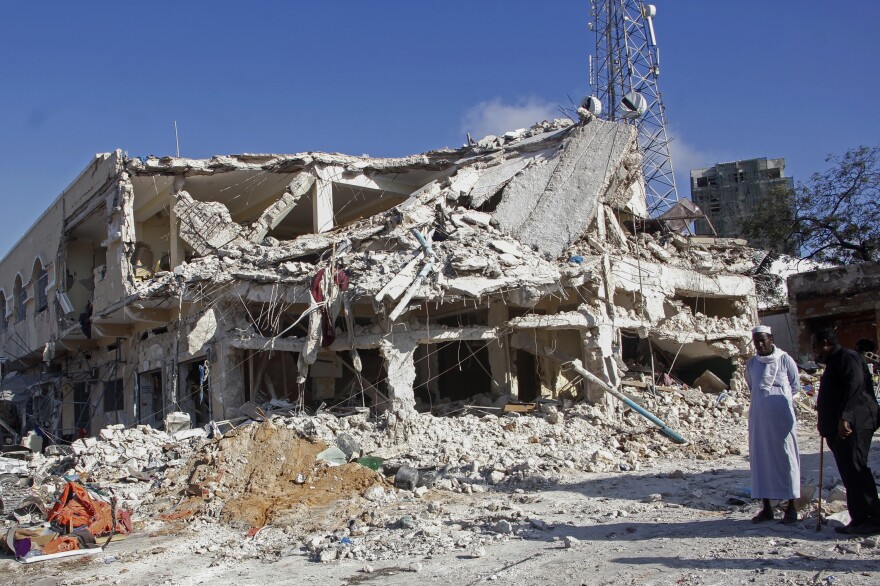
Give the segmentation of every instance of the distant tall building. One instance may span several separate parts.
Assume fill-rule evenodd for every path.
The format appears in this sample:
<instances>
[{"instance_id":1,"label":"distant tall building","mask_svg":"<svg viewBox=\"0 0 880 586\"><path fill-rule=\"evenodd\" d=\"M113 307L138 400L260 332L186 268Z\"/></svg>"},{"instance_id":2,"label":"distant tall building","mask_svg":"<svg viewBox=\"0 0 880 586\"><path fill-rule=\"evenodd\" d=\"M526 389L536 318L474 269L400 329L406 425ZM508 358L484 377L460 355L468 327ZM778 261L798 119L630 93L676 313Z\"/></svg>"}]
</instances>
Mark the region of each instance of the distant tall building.
<instances>
[{"instance_id":1,"label":"distant tall building","mask_svg":"<svg viewBox=\"0 0 880 586\"><path fill-rule=\"evenodd\" d=\"M749 215L754 207L777 186L793 189L793 179L784 175L785 158L770 159L759 158L740 161L721 163L706 169L695 169L691 171L691 191L692 199L710 220L718 236L725 237L743 237L742 220ZM698 235L713 235L712 229L706 220L696 220L695 230ZM761 247L763 243L752 238L751 245Z\"/></svg>"}]
</instances>

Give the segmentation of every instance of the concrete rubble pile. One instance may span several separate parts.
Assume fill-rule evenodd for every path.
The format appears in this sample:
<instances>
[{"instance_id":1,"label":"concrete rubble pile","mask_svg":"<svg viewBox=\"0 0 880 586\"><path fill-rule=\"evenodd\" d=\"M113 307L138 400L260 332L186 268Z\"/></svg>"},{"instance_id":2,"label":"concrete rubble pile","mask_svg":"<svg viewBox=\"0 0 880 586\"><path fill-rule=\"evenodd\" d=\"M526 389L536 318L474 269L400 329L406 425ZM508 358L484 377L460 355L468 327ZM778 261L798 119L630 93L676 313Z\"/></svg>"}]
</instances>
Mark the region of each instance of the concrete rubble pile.
<instances>
[{"instance_id":1,"label":"concrete rubble pile","mask_svg":"<svg viewBox=\"0 0 880 586\"><path fill-rule=\"evenodd\" d=\"M745 403L733 394L711 395L692 388L641 395L638 400L677 425L693 443L679 448L629 411L622 414L582 403L566 406L547 401L531 414L444 417L417 414L404 423L372 418L365 412L343 417L327 414L273 417L265 423L247 422L221 438L207 440L202 429L167 434L144 426L126 429L116 425L101 431L100 437L76 441L70 454L33 458L30 464L36 481L31 492L50 504L68 476L76 474L88 484L96 484L118 496L119 506L131 511L138 527L155 529L165 523L186 523L191 531L229 536L226 545L209 550L224 559L303 554L322 562L344 557L372 561L402 556L430 555L457 549L474 550L484 542L542 529L540 522L517 517L514 509L463 524L451 533L442 517L442 500L460 492L466 494L534 490L564 481L568 474L633 470L677 451L702 457L717 457L738 452L732 447L743 439ZM334 467L320 461L327 445L342 448L349 463ZM379 475L355 460L367 457L382 463ZM261 539L243 543L240 534L250 528L257 528ZM300 550L290 549L291 536L300 540Z\"/></svg>"},{"instance_id":2,"label":"concrete rubble pile","mask_svg":"<svg viewBox=\"0 0 880 586\"><path fill-rule=\"evenodd\" d=\"M102 482L111 482L129 479L136 480L141 479L144 472L176 466L185 461L207 436L206 432L200 428L177 432L172 435L145 425L126 429L124 425L119 424L102 429L98 438L89 437L75 441L71 446L75 458L74 471L87 477L91 480Z\"/></svg>"}]
</instances>

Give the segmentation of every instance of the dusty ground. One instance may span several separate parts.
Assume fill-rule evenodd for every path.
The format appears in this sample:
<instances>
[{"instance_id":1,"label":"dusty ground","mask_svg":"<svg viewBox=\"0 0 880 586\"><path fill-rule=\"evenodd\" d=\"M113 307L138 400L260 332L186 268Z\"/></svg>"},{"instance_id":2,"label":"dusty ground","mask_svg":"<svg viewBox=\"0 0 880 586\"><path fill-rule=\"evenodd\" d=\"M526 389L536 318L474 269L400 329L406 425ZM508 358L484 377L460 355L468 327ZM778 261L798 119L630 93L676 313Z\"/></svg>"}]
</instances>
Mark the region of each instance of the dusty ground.
<instances>
[{"instance_id":1,"label":"dusty ground","mask_svg":"<svg viewBox=\"0 0 880 586\"><path fill-rule=\"evenodd\" d=\"M370 563L372 573L365 572L365 561L344 560L321 564L310 560L295 539L274 555L253 555L268 532L249 539L242 530L221 524L180 526L143 532L110 545L105 553L93 557L24 565L8 559L0 559L0 571L6 584L194 584L209 583L260 584L293 581L310 584L475 584L486 582L529 584L875 584L880 582L880 550L873 539L839 537L829 526L817 533L813 516L795 527L774 523L754 525L749 521L757 506L735 507L727 503L733 488L748 484L748 460L743 455L714 460L662 459L636 472L577 474L564 483L550 483L538 489L490 492L470 495L433 491L423 499L404 499L384 506L388 515L424 514L426 499L441 522L442 531L453 539L466 532L469 523L508 519L514 534L501 534L485 530L477 543L469 543L447 553L404 558ZM806 484L818 480L818 444L810 422L801 425L802 474ZM825 485L829 487L837 476L832 456L825 454ZM873 446L872 466L880 471L880 445ZM573 537L580 541L567 548L565 537Z\"/></svg>"}]
</instances>

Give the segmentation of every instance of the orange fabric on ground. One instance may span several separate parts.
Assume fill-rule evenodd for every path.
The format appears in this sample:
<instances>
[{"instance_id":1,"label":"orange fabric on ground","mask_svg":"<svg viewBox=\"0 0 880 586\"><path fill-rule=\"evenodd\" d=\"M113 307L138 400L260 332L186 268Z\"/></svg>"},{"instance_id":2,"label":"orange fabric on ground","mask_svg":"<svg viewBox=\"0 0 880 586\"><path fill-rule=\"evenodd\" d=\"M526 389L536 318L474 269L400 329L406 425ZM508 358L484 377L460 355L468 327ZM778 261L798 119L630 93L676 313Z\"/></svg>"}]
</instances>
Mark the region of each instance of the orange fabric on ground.
<instances>
[{"instance_id":1,"label":"orange fabric on ground","mask_svg":"<svg viewBox=\"0 0 880 586\"><path fill-rule=\"evenodd\" d=\"M85 488L79 484L68 481L59 500L49 513L47 520L68 527L76 528L85 527L95 536L109 534L113 529L113 514L110 504L92 499ZM124 533L128 532L120 525L117 530Z\"/></svg>"},{"instance_id":2,"label":"orange fabric on ground","mask_svg":"<svg viewBox=\"0 0 880 586\"><path fill-rule=\"evenodd\" d=\"M45 555L75 550L80 549L79 544L79 540L74 536L69 535L65 536L59 536L42 547L42 553Z\"/></svg>"}]
</instances>

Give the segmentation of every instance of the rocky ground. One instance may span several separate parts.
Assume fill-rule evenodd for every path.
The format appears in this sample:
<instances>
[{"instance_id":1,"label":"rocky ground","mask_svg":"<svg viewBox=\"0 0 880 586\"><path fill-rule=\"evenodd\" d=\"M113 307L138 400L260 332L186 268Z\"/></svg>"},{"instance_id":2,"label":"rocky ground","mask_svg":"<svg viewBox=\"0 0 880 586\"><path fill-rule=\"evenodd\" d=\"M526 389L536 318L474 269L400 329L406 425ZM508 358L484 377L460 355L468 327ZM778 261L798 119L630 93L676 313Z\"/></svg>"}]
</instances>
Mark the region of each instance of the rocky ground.
<instances>
[{"instance_id":1,"label":"rocky ground","mask_svg":"<svg viewBox=\"0 0 880 586\"><path fill-rule=\"evenodd\" d=\"M736 495L749 485L745 424L734 397L726 407L706 396L701 419L690 425L682 415L681 426L694 444L680 447L627 416L612 423L587 406L520 417L426 418L384 429L360 418L290 417L244 428L217 441L191 446L201 438L182 439L168 456L172 464L163 475L152 471L160 456L151 449L130 454L145 459L147 472L132 476L107 471L120 467L95 467L107 478L115 476L115 490L135 513L136 533L114 541L99 555L25 565L8 558L0 559L0 570L9 584L197 584L219 581L244 584L294 580L316 584L475 584L485 582L538 584L877 584L880 550L875 538L845 538L828 526L816 531L815 500L803 503L801 524L751 524L757 505ZM381 475L355 463L329 468L314 459L343 432L354 439L364 453L381 454L391 467L406 464L423 469L431 485L402 491ZM801 422L802 476L806 487L818 484L818 444L812 419ZM83 452L94 454L116 441L121 452L134 449L119 439L135 430L108 432L103 440ZM839 481L831 454L826 454L823 483L826 498ZM880 470L880 447L874 446L874 470ZM830 503L832 512L844 509L840 500Z\"/></svg>"}]
</instances>

